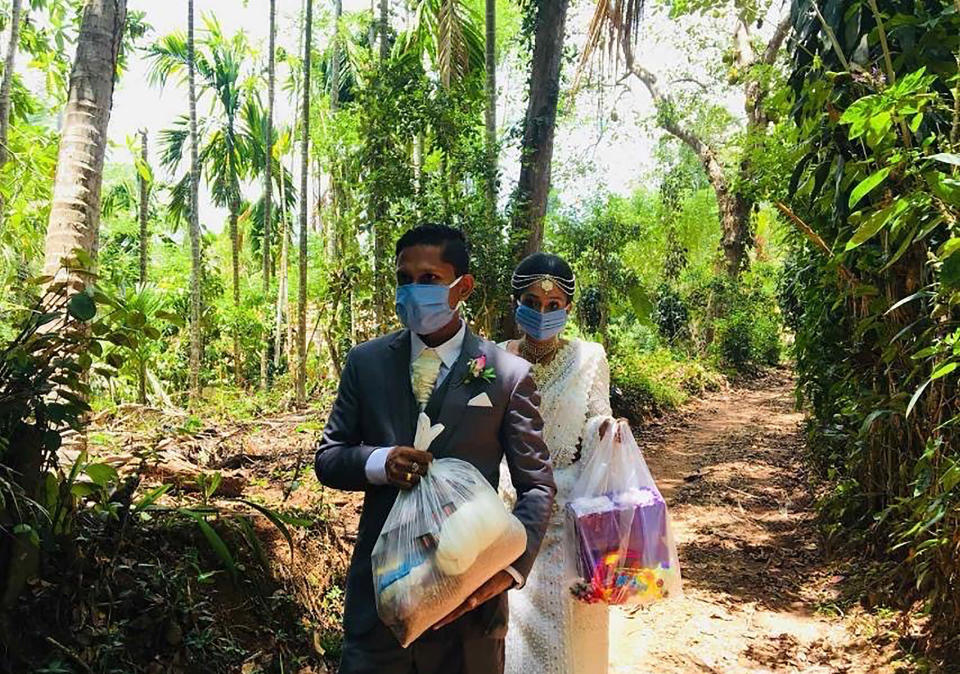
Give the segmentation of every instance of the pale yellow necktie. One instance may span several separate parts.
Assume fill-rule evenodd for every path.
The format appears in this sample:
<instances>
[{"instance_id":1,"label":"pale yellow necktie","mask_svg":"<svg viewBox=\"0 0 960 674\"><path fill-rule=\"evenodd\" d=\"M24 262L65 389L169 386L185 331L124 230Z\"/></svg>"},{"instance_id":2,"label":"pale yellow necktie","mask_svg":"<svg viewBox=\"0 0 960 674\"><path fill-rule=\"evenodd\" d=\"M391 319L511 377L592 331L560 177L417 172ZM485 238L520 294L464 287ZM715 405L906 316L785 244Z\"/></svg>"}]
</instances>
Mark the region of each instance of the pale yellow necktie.
<instances>
[{"instance_id":1,"label":"pale yellow necktie","mask_svg":"<svg viewBox=\"0 0 960 674\"><path fill-rule=\"evenodd\" d=\"M417 401L420 405L421 410L425 408L438 378L440 367L444 363L434 349L428 348L422 351L412 365L411 374L413 390Z\"/></svg>"}]
</instances>

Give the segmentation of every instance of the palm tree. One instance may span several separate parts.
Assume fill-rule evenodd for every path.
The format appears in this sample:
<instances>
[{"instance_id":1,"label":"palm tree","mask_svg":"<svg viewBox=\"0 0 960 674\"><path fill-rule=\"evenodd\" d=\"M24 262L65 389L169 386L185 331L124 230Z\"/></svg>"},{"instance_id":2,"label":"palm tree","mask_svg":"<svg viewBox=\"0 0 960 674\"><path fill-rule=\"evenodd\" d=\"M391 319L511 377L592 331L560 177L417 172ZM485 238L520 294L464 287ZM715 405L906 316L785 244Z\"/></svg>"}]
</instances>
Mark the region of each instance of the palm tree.
<instances>
[{"instance_id":1,"label":"palm tree","mask_svg":"<svg viewBox=\"0 0 960 674\"><path fill-rule=\"evenodd\" d=\"M414 51L427 54L443 85L447 88L467 80L471 74L480 72L485 66L485 55L484 38L480 29L480 19L463 0L417 0L413 29L406 35L403 46L405 51Z\"/></svg>"},{"instance_id":2,"label":"palm tree","mask_svg":"<svg viewBox=\"0 0 960 674\"><path fill-rule=\"evenodd\" d=\"M241 65L250 52L245 33L241 31L229 38L225 36L218 22L213 17L204 17L206 35L201 41L202 50L194 55L194 63L203 83L205 91L212 93L214 102L211 115L203 124L206 132L202 138L198 135L199 163L204 169L214 203L228 209L232 264L232 285L234 306L240 307L240 260L238 222L242 201L240 185L249 172L249 149L237 126L246 91L241 75ZM151 77L162 85L171 74L182 72L189 65L187 42L182 34L174 33L161 39L148 50L148 58L152 58ZM164 157L170 168L176 169L187 137L182 119L171 129L162 134L168 144L164 151ZM239 385L241 371L240 336L234 329L234 375ZM191 119L191 128L197 123Z\"/></svg>"},{"instance_id":3,"label":"palm tree","mask_svg":"<svg viewBox=\"0 0 960 674\"><path fill-rule=\"evenodd\" d=\"M5 165L8 155L7 151L11 96L11 89L14 71L15 59L19 41L20 17L22 0L13 0L11 9L10 24L10 35L5 62L2 84L0 84L0 170Z\"/></svg>"},{"instance_id":4,"label":"palm tree","mask_svg":"<svg viewBox=\"0 0 960 674\"><path fill-rule=\"evenodd\" d=\"M498 161L496 143L496 7L496 0L485 0L485 90L486 95L485 118L487 165L487 188L486 193L488 226L492 227L496 215L497 201L497 165Z\"/></svg>"},{"instance_id":5,"label":"palm tree","mask_svg":"<svg viewBox=\"0 0 960 674\"><path fill-rule=\"evenodd\" d=\"M263 279L264 306L269 308L270 274L271 257L270 252L270 244L272 217L272 187L271 178L273 162L273 128L275 85L275 48L276 26L276 0L270 0L269 7L268 68L268 88L267 121L264 129L266 162L264 160L263 231L262 255L263 261L262 273ZM260 372L261 388L266 391L269 387L268 350L269 339L264 339L261 354Z\"/></svg>"},{"instance_id":6,"label":"palm tree","mask_svg":"<svg viewBox=\"0 0 960 674\"><path fill-rule=\"evenodd\" d=\"M126 0L87 0L83 11L75 58L71 72L69 92L64 112L60 145L45 247L44 274L74 285L85 286L90 279L72 275L63 265L63 260L72 256L78 250L91 261L95 260L97 251L103 167L118 55L126 22Z\"/></svg>"},{"instance_id":7,"label":"palm tree","mask_svg":"<svg viewBox=\"0 0 960 674\"><path fill-rule=\"evenodd\" d=\"M188 0L187 68L188 72L190 135L190 205L189 212L190 222L191 268L190 286L191 302L189 376L190 399L193 404L200 398L200 387L199 376L201 356L201 327L200 323L201 311L201 237L199 219L199 192L200 166L198 158L198 143L196 107L197 99L195 76L196 70L194 24L194 0Z\"/></svg>"},{"instance_id":8,"label":"palm tree","mask_svg":"<svg viewBox=\"0 0 960 674\"><path fill-rule=\"evenodd\" d=\"M296 383L296 401L299 406L304 406L306 401L306 295L307 273L307 203L309 159L308 153L309 145L310 80L311 72L312 32L312 0L306 0L306 4L302 91L303 95L301 119L302 129L300 202L299 247L298 330L297 340L298 360Z\"/></svg>"}]
</instances>

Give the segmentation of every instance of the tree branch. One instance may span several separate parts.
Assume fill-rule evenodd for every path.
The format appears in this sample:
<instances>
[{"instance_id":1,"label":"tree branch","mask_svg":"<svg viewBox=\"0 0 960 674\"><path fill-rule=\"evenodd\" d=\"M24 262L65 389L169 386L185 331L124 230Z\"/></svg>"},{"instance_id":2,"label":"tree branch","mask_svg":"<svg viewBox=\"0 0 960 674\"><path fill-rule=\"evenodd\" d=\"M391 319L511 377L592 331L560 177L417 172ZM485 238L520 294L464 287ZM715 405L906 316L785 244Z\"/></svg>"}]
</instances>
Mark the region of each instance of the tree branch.
<instances>
[{"instance_id":1,"label":"tree branch","mask_svg":"<svg viewBox=\"0 0 960 674\"><path fill-rule=\"evenodd\" d=\"M782 19L777 26L766 47L761 61L766 65L773 65L784 41L789 34L792 25L789 15Z\"/></svg>"}]
</instances>

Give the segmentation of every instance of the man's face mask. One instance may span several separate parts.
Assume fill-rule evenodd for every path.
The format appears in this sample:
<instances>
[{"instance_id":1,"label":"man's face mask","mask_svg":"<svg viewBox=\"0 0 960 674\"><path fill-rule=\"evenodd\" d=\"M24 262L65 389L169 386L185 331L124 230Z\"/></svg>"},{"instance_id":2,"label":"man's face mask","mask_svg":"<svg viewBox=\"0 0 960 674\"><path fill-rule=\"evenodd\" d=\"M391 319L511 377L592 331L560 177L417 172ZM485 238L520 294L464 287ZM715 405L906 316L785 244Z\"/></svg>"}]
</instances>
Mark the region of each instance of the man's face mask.
<instances>
[{"instance_id":1,"label":"man's face mask","mask_svg":"<svg viewBox=\"0 0 960 674\"><path fill-rule=\"evenodd\" d=\"M421 284L413 283L397 286L396 291L396 312L403 325L417 334L424 335L436 332L451 322L457 309L451 308L449 298L450 290L460 282L462 275L449 285Z\"/></svg>"}]
</instances>

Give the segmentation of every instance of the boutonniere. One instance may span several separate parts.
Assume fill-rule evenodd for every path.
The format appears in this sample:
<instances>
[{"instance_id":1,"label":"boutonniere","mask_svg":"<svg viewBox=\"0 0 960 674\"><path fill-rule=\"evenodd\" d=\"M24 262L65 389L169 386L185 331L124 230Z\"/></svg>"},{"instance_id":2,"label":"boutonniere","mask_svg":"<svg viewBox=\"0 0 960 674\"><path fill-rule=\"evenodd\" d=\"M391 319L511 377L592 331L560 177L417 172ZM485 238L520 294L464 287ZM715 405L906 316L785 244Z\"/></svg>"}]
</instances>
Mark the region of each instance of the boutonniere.
<instances>
[{"instance_id":1,"label":"boutonniere","mask_svg":"<svg viewBox=\"0 0 960 674\"><path fill-rule=\"evenodd\" d=\"M487 367L487 360L486 355L481 355L468 361L468 366L467 373L463 381L465 385L479 380L489 383L494 381L496 376L495 371L493 367Z\"/></svg>"}]
</instances>

